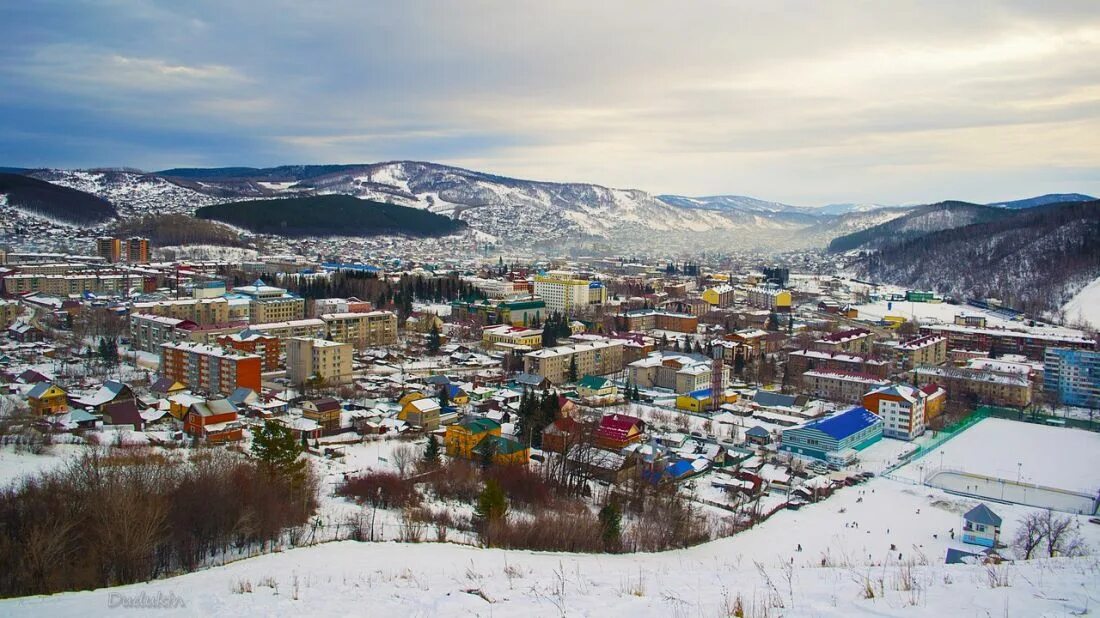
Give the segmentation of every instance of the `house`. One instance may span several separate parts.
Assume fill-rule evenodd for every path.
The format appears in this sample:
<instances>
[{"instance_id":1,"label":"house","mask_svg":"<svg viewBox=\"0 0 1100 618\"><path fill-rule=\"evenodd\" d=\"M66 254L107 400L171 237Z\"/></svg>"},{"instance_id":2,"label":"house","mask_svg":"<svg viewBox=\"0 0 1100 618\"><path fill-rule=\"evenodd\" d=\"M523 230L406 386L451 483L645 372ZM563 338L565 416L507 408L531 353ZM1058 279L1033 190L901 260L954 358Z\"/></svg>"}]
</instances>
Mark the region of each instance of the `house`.
<instances>
[{"instance_id":1,"label":"house","mask_svg":"<svg viewBox=\"0 0 1100 618\"><path fill-rule=\"evenodd\" d=\"M141 431L144 429L145 421L140 412L135 399L127 399L109 403L102 406L100 411L104 425L130 426L136 431Z\"/></svg>"},{"instance_id":2,"label":"house","mask_svg":"<svg viewBox=\"0 0 1100 618\"><path fill-rule=\"evenodd\" d=\"M90 395L72 397L74 406L85 408L92 408L96 411L102 413L102 408L108 404L128 400L132 401L137 398L129 386L118 381L108 380L102 384L100 388Z\"/></svg>"},{"instance_id":3,"label":"house","mask_svg":"<svg viewBox=\"0 0 1100 618\"><path fill-rule=\"evenodd\" d=\"M545 427L542 431L542 450L560 453L564 453L574 444L578 443L582 432L582 425L569 416L563 416Z\"/></svg>"},{"instance_id":4,"label":"house","mask_svg":"<svg viewBox=\"0 0 1100 618\"><path fill-rule=\"evenodd\" d=\"M603 417L595 433L596 442L600 447L615 450L620 450L631 444L639 442L643 439L646 425L643 421L635 417L618 414L611 414Z\"/></svg>"},{"instance_id":5,"label":"house","mask_svg":"<svg viewBox=\"0 0 1100 618\"><path fill-rule=\"evenodd\" d=\"M402 406L397 418L425 431L434 431L439 428L441 421L441 407L437 399L433 397L428 397L420 393L406 395L399 401Z\"/></svg>"},{"instance_id":6,"label":"house","mask_svg":"<svg viewBox=\"0 0 1100 618\"><path fill-rule=\"evenodd\" d=\"M261 400L259 395L252 389L244 387L237 387L227 398L239 410L247 406L258 404Z\"/></svg>"},{"instance_id":7,"label":"house","mask_svg":"<svg viewBox=\"0 0 1100 618\"><path fill-rule=\"evenodd\" d=\"M844 412L812 421L803 425L783 430L780 450L799 456L824 461L836 467L847 465L854 461L858 451L882 439L883 423L881 418L862 407L854 407Z\"/></svg>"},{"instance_id":8,"label":"house","mask_svg":"<svg viewBox=\"0 0 1100 618\"><path fill-rule=\"evenodd\" d=\"M523 389L540 390L547 390L551 385L550 380L542 376L528 373L517 373L513 380L515 384Z\"/></svg>"},{"instance_id":9,"label":"house","mask_svg":"<svg viewBox=\"0 0 1100 618\"><path fill-rule=\"evenodd\" d=\"M446 384L448 400L451 404L458 406L464 406L469 404L470 398L466 391L456 384Z\"/></svg>"},{"instance_id":10,"label":"house","mask_svg":"<svg viewBox=\"0 0 1100 618\"><path fill-rule=\"evenodd\" d=\"M678 409L699 413L703 412L710 408L712 403L712 388L705 388L693 391L689 393L677 396L675 404Z\"/></svg>"},{"instance_id":11,"label":"house","mask_svg":"<svg viewBox=\"0 0 1100 618\"><path fill-rule=\"evenodd\" d=\"M40 416L46 414L60 414L69 410L69 406L67 394L62 388L51 382L46 381L36 383L27 394L28 403L33 413Z\"/></svg>"},{"instance_id":12,"label":"house","mask_svg":"<svg viewBox=\"0 0 1100 618\"><path fill-rule=\"evenodd\" d=\"M43 340L44 336L43 332L35 326L25 322L14 322L7 330L7 335L13 340L23 343L39 342Z\"/></svg>"},{"instance_id":13,"label":"house","mask_svg":"<svg viewBox=\"0 0 1100 618\"><path fill-rule=\"evenodd\" d=\"M187 434L213 443L237 441L243 439L243 429L238 420L237 410L228 399L222 398L193 403L184 418L184 429Z\"/></svg>"},{"instance_id":14,"label":"house","mask_svg":"<svg viewBox=\"0 0 1100 618\"><path fill-rule=\"evenodd\" d=\"M997 547L1002 519L984 504L981 503L963 515L964 523L962 537L963 542L993 548Z\"/></svg>"},{"instance_id":15,"label":"house","mask_svg":"<svg viewBox=\"0 0 1100 618\"><path fill-rule=\"evenodd\" d=\"M572 469L581 471L584 476L608 483L619 483L627 480L637 475L639 458L626 456L620 453L609 451L585 444L576 444L571 447L565 455L566 460Z\"/></svg>"},{"instance_id":16,"label":"house","mask_svg":"<svg viewBox=\"0 0 1100 618\"><path fill-rule=\"evenodd\" d=\"M205 399L187 392L182 392L169 396L167 399L170 405L169 413L178 420L183 420L193 404L205 401Z\"/></svg>"},{"instance_id":17,"label":"house","mask_svg":"<svg viewBox=\"0 0 1100 618\"><path fill-rule=\"evenodd\" d=\"M20 373L17 377L15 381L22 384L35 384L41 382L46 382L51 381L51 378L34 370L28 369Z\"/></svg>"},{"instance_id":18,"label":"house","mask_svg":"<svg viewBox=\"0 0 1100 618\"><path fill-rule=\"evenodd\" d=\"M340 428L341 405L338 400L328 397L307 400L302 403L303 417L317 422L325 434L337 433Z\"/></svg>"},{"instance_id":19,"label":"house","mask_svg":"<svg viewBox=\"0 0 1100 618\"><path fill-rule=\"evenodd\" d=\"M772 443L772 438L770 432L762 426L758 425L745 431L746 441L750 443L763 446Z\"/></svg>"},{"instance_id":20,"label":"house","mask_svg":"<svg viewBox=\"0 0 1100 618\"><path fill-rule=\"evenodd\" d=\"M490 454L494 465L525 465L529 459L530 454L527 446L517 440L497 435L488 435L473 448L473 456L480 459Z\"/></svg>"},{"instance_id":21,"label":"house","mask_svg":"<svg viewBox=\"0 0 1100 618\"><path fill-rule=\"evenodd\" d=\"M609 379L597 376L585 375L577 385L577 394L584 398L605 397L612 397L618 394L617 386Z\"/></svg>"},{"instance_id":22,"label":"house","mask_svg":"<svg viewBox=\"0 0 1100 618\"><path fill-rule=\"evenodd\" d=\"M321 437L323 430L321 425L315 420L308 418L300 417L287 420L285 424L291 431L296 439L300 441L304 438L311 440L315 440Z\"/></svg>"},{"instance_id":23,"label":"house","mask_svg":"<svg viewBox=\"0 0 1100 618\"><path fill-rule=\"evenodd\" d=\"M489 436L501 436L501 424L486 417L476 417L451 425L447 427L444 439L444 443L446 454L451 457L459 457L467 459L474 459L476 455L474 448Z\"/></svg>"},{"instance_id":24,"label":"house","mask_svg":"<svg viewBox=\"0 0 1100 618\"><path fill-rule=\"evenodd\" d=\"M150 390L153 394L164 397L168 397L180 393L186 389L186 385L183 384L170 378L163 377L158 379L151 385Z\"/></svg>"}]
</instances>

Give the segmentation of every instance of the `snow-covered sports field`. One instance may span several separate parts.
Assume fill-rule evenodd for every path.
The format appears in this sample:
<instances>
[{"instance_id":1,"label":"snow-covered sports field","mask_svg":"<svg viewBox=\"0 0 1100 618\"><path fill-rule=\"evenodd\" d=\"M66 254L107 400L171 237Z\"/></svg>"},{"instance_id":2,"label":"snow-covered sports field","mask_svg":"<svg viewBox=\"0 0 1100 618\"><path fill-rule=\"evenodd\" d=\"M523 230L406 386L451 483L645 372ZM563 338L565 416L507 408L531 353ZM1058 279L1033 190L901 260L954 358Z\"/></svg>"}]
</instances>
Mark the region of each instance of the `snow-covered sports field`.
<instances>
[{"instance_id":1,"label":"snow-covered sports field","mask_svg":"<svg viewBox=\"0 0 1100 618\"><path fill-rule=\"evenodd\" d=\"M986 418L947 442L934 452L898 470L896 475L916 481L928 477L939 470L957 471L1015 482L1038 485L1093 495L1100 493L1100 434L1083 430L1034 424L1002 419Z\"/></svg>"}]
</instances>

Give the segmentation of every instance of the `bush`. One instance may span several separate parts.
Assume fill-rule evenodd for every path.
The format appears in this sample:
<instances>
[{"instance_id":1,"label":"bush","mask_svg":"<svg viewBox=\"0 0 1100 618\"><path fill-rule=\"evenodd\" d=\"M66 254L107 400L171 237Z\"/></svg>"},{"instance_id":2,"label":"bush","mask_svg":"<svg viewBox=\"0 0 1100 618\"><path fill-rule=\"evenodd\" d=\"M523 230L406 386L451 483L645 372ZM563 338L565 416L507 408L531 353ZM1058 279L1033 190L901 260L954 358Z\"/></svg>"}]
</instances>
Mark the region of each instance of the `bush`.
<instances>
[{"instance_id":1,"label":"bush","mask_svg":"<svg viewBox=\"0 0 1100 618\"><path fill-rule=\"evenodd\" d=\"M587 509L578 509L567 512L541 512L529 519L514 518L510 520L500 520L490 524L486 536L494 547L543 551L590 552L603 552L600 523Z\"/></svg>"},{"instance_id":2,"label":"bush","mask_svg":"<svg viewBox=\"0 0 1100 618\"><path fill-rule=\"evenodd\" d=\"M399 474L385 471L371 471L348 479L337 488L337 495L348 498L352 498L361 504L368 504L380 508L404 508L419 505L420 497L412 483L402 478Z\"/></svg>"},{"instance_id":3,"label":"bush","mask_svg":"<svg viewBox=\"0 0 1100 618\"><path fill-rule=\"evenodd\" d=\"M309 473L293 485L265 473L255 462L225 450L197 451L189 458L174 457L144 449L129 448L124 450L93 450L59 470L44 473L0 491L0 565L0 596L19 596L126 584L200 566L216 552L269 544L287 528L305 523L316 507L316 478Z\"/></svg>"}]
</instances>

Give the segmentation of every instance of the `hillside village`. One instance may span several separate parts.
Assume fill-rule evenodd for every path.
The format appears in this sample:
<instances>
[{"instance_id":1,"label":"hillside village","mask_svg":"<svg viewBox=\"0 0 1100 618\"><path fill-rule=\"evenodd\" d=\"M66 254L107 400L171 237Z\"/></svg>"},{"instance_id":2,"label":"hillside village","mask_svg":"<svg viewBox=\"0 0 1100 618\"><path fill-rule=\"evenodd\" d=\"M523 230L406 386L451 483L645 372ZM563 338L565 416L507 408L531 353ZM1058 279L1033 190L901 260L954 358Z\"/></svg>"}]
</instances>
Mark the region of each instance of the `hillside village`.
<instances>
[{"instance_id":1,"label":"hillside village","mask_svg":"<svg viewBox=\"0 0 1100 618\"><path fill-rule=\"evenodd\" d=\"M391 257L360 262L341 257L270 256L240 261L157 261L146 238L97 238L90 255L3 253L2 433L5 481L52 468L94 446L186 453L220 449L254 456L257 436L275 431L297 446L318 476L320 496L312 540L436 540L514 548L583 551L655 551L741 534L779 513L862 493L870 481L924 485L973 506L943 537L945 553L927 560L1004 560L1019 557L1019 541L1003 532L997 510L1005 505L1054 509L1084 521L1097 514L1100 486L1091 466L1068 476L1012 453L994 452L988 474L949 449L996 428L1012 440L1036 432L1053 449L1060 433L1100 430L1100 358L1094 334L1041 323L990 300L946 301L929 292L905 290L773 265L735 269L697 263L471 257L434 264ZM485 515L488 486L512 515ZM1071 456L1091 458L1095 440ZM561 517L580 517L569 530L560 528Z\"/></svg>"}]
</instances>

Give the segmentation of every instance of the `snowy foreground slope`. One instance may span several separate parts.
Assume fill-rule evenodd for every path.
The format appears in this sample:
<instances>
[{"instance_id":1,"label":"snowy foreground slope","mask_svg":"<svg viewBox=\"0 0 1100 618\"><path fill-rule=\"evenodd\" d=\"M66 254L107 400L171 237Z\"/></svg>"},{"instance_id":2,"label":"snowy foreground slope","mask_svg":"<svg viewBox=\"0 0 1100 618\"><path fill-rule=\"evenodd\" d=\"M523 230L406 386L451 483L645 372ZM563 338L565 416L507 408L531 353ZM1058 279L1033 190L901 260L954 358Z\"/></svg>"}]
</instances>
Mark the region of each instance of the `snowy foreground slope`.
<instances>
[{"instance_id":1,"label":"snowy foreground slope","mask_svg":"<svg viewBox=\"0 0 1100 618\"><path fill-rule=\"evenodd\" d=\"M969 548L950 538L950 529L959 530L962 513L975 503L936 490L879 478L796 512L783 512L747 533L688 549L657 554L595 555L489 550L454 545L342 542L260 557L171 579L104 590L0 601L0 616L92 616L118 613L110 604L126 600L179 601L185 604L154 615L204 615L555 616L730 616L740 599L746 616L1070 616L1093 610L1100 601L1100 562L1094 557L1037 561L992 567L942 564L947 547ZM993 505L1005 521L1004 536L1010 539L1027 508ZM1078 518L1088 544L1096 549L1100 527Z\"/></svg>"}]
</instances>

